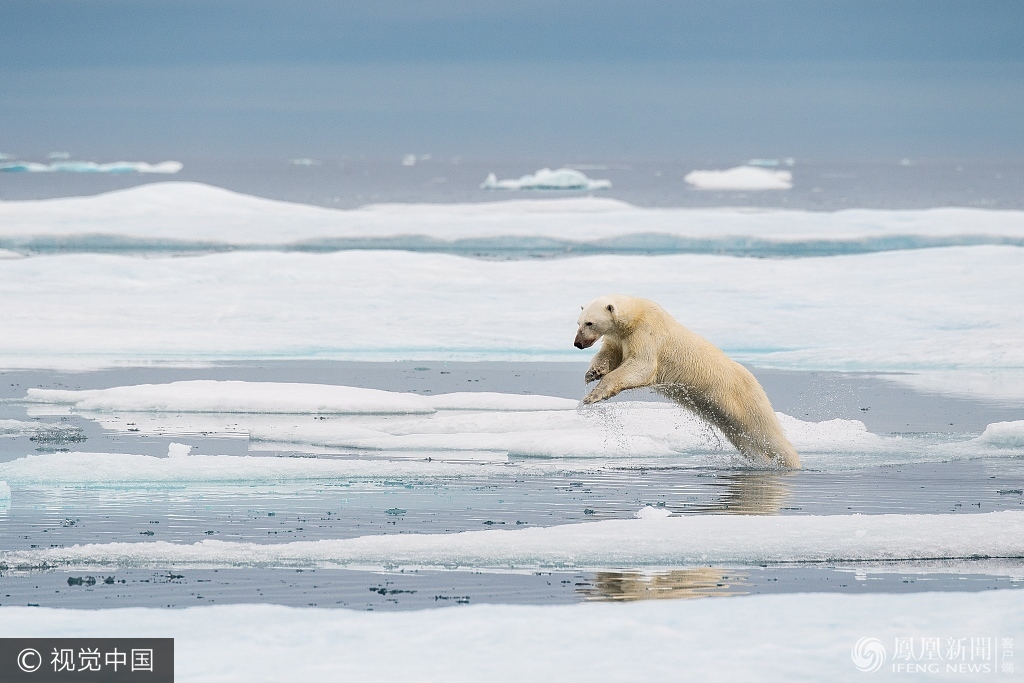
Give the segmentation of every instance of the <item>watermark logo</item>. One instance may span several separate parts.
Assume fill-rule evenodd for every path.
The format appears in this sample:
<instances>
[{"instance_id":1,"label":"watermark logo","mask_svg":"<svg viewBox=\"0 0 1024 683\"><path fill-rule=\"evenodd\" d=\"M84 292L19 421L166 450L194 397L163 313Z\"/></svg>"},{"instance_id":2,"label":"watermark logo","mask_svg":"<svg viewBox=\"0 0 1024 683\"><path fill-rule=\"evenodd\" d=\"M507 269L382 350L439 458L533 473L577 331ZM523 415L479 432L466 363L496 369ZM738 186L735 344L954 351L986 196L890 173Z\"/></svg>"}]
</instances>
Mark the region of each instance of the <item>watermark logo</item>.
<instances>
[{"instance_id":1,"label":"watermark logo","mask_svg":"<svg viewBox=\"0 0 1024 683\"><path fill-rule=\"evenodd\" d=\"M80 681L86 683L174 683L174 641L170 638L0 638L0 683L55 683Z\"/></svg>"},{"instance_id":2,"label":"watermark logo","mask_svg":"<svg viewBox=\"0 0 1024 683\"><path fill-rule=\"evenodd\" d=\"M861 637L853 647L851 654L852 660L856 668L861 671L867 673L872 673L878 671L884 664L887 658L886 648L879 639L871 637Z\"/></svg>"},{"instance_id":3,"label":"watermark logo","mask_svg":"<svg viewBox=\"0 0 1024 683\"><path fill-rule=\"evenodd\" d=\"M994 636L944 637L931 635L919 637L895 637L890 650L880 639L872 637L862 637L852 646L851 657L854 665L860 672L871 673L880 671L884 666L893 673L924 674L1011 674L1015 672L1013 638Z\"/></svg>"}]
</instances>

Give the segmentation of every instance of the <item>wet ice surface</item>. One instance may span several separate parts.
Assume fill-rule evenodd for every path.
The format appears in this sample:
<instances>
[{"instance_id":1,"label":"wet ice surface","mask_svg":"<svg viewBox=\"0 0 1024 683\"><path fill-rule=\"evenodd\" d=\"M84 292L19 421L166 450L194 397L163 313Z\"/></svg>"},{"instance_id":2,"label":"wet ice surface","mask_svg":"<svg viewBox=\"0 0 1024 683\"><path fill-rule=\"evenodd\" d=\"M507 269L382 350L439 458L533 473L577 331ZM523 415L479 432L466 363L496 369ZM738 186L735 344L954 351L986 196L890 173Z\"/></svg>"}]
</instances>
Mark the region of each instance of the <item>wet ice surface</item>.
<instances>
[{"instance_id":1,"label":"wet ice surface","mask_svg":"<svg viewBox=\"0 0 1024 683\"><path fill-rule=\"evenodd\" d=\"M185 442L193 454L227 454L311 469L314 461L343 472L313 480L275 475L254 481L165 481L105 482L65 474L64 481L12 481L12 497L0 501L0 533L4 551L29 551L93 543L166 541L186 545L207 539L237 542L278 543L392 534L438 534L487 529L521 529L633 517L646 504L680 514L843 515L856 514L965 514L1024 509L1024 460L1012 448L997 458L990 452L936 460L782 473L739 468L725 453L711 449L697 466L662 461L627 462L517 459L497 463L474 453L427 464L415 453L378 455L294 443L253 448L248 433L203 432L187 419L176 422L192 426L186 433L172 429L176 420L164 421L160 432L120 416L48 408L11 399L25 396L28 386L77 390L200 378L335 382L386 390L416 389L422 396L464 390L528 392L573 398L582 393L577 364L300 363L180 369L125 369L83 374L5 373L0 418L0 462L10 469L24 456L84 452L166 457L171 444ZM427 571L386 573L351 570L221 569L126 569L0 573L0 604L42 604L67 607L152 606L244 602L345 606L360 609L407 609L479 602L547 603L801 591L867 592L1017 588L1023 569L994 569L980 561L949 570L901 565L882 571L832 566L654 569L611 567L601 572L522 572ZM1016 407L918 393L874 375L758 372L777 408L806 419L862 419L873 432L889 438L894 430L935 443L965 444L978 437L989 423L1020 418ZM248 423L272 422L272 416L253 415ZM369 461L376 472L358 470Z\"/></svg>"}]
</instances>

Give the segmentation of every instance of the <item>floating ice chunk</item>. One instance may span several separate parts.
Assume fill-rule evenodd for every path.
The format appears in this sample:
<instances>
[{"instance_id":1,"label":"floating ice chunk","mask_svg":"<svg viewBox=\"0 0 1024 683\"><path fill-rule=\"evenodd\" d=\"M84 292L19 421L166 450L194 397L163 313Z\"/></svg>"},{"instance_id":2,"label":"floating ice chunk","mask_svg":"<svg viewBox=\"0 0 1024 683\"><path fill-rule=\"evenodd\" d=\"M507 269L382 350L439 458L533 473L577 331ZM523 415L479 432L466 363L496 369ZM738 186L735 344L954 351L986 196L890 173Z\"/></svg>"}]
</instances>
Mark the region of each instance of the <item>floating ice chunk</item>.
<instances>
[{"instance_id":1,"label":"floating ice chunk","mask_svg":"<svg viewBox=\"0 0 1024 683\"><path fill-rule=\"evenodd\" d=\"M0 172L65 172L88 173L122 173L131 172L161 174L177 174L183 167L183 163L176 161L167 161L156 163L120 161L109 163L61 161L49 164L42 164L35 162L14 162L0 163Z\"/></svg>"},{"instance_id":2,"label":"floating ice chunk","mask_svg":"<svg viewBox=\"0 0 1024 683\"><path fill-rule=\"evenodd\" d=\"M711 190L787 190L792 188L792 175L791 171L773 170L751 166L741 166L726 170L694 170L687 174L683 180L698 189Z\"/></svg>"},{"instance_id":3,"label":"floating ice chunk","mask_svg":"<svg viewBox=\"0 0 1024 683\"><path fill-rule=\"evenodd\" d=\"M24 255L14 251L5 249L0 249L0 260L5 259L12 259L23 258Z\"/></svg>"},{"instance_id":4,"label":"floating ice chunk","mask_svg":"<svg viewBox=\"0 0 1024 683\"><path fill-rule=\"evenodd\" d=\"M191 445L173 442L168 445L168 457L175 458L185 457L191 454L192 447Z\"/></svg>"},{"instance_id":5,"label":"floating ice chunk","mask_svg":"<svg viewBox=\"0 0 1024 683\"><path fill-rule=\"evenodd\" d=\"M863 422L856 420L835 419L818 422L803 421L783 413L776 413L786 435L794 445L798 444L800 450L832 452L875 450L884 446L884 439L878 435L869 432Z\"/></svg>"},{"instance_id":6,"label":"floating ice chunk","mask_svg":"<svg viewBox=\"0 0 1024 683\"><path fill-rule=\"evenodd\" d=\"M424 398L435 410L475 410L498 411L539 411L575 409L579 404L578 400L538 395L524 395L489 392L455 392L457 393L441 394Z\"/></svg>"},{"instance_id":7,"label":"floating ice chunk","mask_svg":"<svg viewBox=\"0 0 1024 683\"><path fill-rule=\"evenodd\" d=\"M656 507L648 505L635 512L635 517L638 519L644 519L648 520L663 519L667 518L671 515L671 511L664 507Z\"/></svg>"},{"instance_id":8,"label":"floating ice chunk","mask_svg":"<svg viewBox=\"0 0 1024 683\"><path fill-rule=\"evenodd\" d=\"M318 160L310 158L297 158L289 160L289 164L297 166L304 166L308 167L321 165L321 162Z\"/></svg>"},{"instance_id":9,"label":"floating ice chunk","mask_svg":"<svg viewBox=\"0 0 1024 683\"><path fill-rule=\"evenodd\" d=\"M11 498L11 491L10 487L6 481L0 481L0 502L7 501L9 502Z\"/></svg>"},{"instance_id":10,"label":"floating ice chunk","mask_svg":"<svg viewBox=\"0 0 1024 683\"><path fill-rule=\"evenodd\" d=\"M999 447L1019 448L1024 447L1024 420L1019 421L1013 421L993 423L988 425L981 436L978 441Z\"/></svg>"},{"instance_id":11,"label":"floating ice chunk","mask_svg":"<svg viewBox=\"0 0 1024 683\"><path fill-rule=\"evenodd\" d=\"M587 190L610 189L612 183L608 180L596 180L588 178L584 173L575 169L565 168L554 170L543 168L532 174L526 174L517 179L498 180L494 173L489 174L479 188L487 190L525 190L529 189L552 190Z\"/></svg>"},{"instance_id":12,"label":"floating ice chunk","mask_svg":"<svg viewBox=\"0 0 1024 683\"><path fill-rule=\"evenodd\" d=\"M495 568L658 566L754 565L771 563L961 559L974 557L1024 558L1024 512L1007 511L976 514L793 515L789 516L733 515L687 515L665 518L653 525L649 519L615 520L513 530L490 530L437 534L392 534L280 544L260 544L209 540L189 545L163 542L114 543L0 552L0 564L27 569L53 565L141 567L196 566L219 567L324 567L337 566L390 567L401 566Z\"/></svg>"},{"instance_id":13,"label":"floating ice chunk","mask_svg":"<svg viewBox=\"0 0 1024 683\"><path fill-rule=\"evenodd\" d=\"M196 380L154 385L141 385L78 391L29 388L26 400L42 403L73 404L78 410L155 412L286 413L430 413L435 411L422 397L412 394L342 386L289 383Z\"/></svg>"}]
</instances>

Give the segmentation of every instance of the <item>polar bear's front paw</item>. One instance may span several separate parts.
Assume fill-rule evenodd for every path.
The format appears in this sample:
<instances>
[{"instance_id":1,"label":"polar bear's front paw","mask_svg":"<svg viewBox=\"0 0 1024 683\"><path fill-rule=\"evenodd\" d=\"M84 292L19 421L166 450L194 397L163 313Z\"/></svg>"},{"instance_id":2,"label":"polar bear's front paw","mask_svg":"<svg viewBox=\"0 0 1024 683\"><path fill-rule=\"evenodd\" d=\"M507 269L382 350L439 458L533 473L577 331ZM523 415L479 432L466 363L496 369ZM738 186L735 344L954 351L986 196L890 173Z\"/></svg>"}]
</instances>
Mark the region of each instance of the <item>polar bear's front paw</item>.
<instances>
[{"instance_id":1,"label":"polar bear's front paw","mask_svg":"<svg viewBox=\"0 0 1024 683\"><path fill-rule=\"evenodd\" d=\"M605 375L604 371L592 368L586 372L585 377L585 383L587 384L591 383L600 379Z\"/></svg>"},{"instance_id":2,"label":"polar bear's front paw","mask_svg":"<svg viewBox=\"0 0 1024 683\"><path fill-rule=\"evenodd\" d=\"M592 404L601 400L601 397L597 395L596 391L588 394L582 399L582 403L586 405Z\"/></svg>"}]
</instances>

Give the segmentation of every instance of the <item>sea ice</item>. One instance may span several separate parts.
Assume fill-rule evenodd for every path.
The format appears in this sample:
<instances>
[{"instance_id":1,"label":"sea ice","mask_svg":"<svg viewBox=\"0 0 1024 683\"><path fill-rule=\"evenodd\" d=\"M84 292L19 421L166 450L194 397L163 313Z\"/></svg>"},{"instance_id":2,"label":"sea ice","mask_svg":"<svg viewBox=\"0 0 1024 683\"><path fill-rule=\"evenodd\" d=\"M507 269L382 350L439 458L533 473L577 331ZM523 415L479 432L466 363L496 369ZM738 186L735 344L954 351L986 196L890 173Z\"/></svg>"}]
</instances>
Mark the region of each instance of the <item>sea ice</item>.
<instances>
[{"instance_id":1,"label":"sea ice","mask_svg":"<svg viewBox=\"0 0 1024 683\"><path fill-rule=\"evenodd\" d=\"M985 443L1001 447L1016 448L1024 447L1024 420L1019 421L1014 421L993 423L988 425L981 436L978 440Z\"/></svg>"},{"instance_id":2,"label":"sea ice","mask_svg":"<svg viewBox=\"0 0 1024 683\"><path fill-rule=\"evenodd\" d=\"M555 568L664 567L785 563L962 559L969 558L1024 558L1024 512L1004 511L973 514L787 515L687 515L657 518L653 513L634 520L612 520L510 530L488 530L433 534L383 534L352 538L270 544L206 540L192 544L157 542L116 542L0 552L0 565L21 570L52 566L155 567L349 567L372 568L421 567L506 568Z\"/></svg>"},{"instance_id":3,"label":"sea ice","mask_svg":"<svg viewBox=\"0 0 1024 683\"><path fill-rule=\"evenodd\" d=\"M614 199L586 197L451 204L407 204L373 205L350 211L263 199L192 182L160 182L88 197L0 202L0 237L8 249L17 244L46 246L54 237L76 238L80 250L88 251L92 240L106 249L119 244L138 251L150 240L159 247L216 244L327 249L381 247L433 251L452 248L464 239L467 254L486 247L512 254L547 244L579 255L594 250L703 251L796 256L985 243L1024 244L1024 212L958 208L901 211L858 209L833 212L733 209L639 208ZM72 248L65 239L62 249Z\"/></svg>"},{"instance_id":4,"label":"sea ice","mask_svg":"<svg viewBox=\"0 0 1024 683\"><path fill-rule=\"evenodd\" d=\"M0 481L0 501L5 501L9 502L11 498L11 491L10 487L6 481Z\"/></svg>"},{"instance_id":5,"label":"sea ice","mask_svg":"<svg viewBox=\"0 0 1024 683\"><path fill-rule=\"evenodd\" d=\"M430 396L328 385L251 382L192 381L80 391L28 388L27 399L38 404L37 415L46 414L46 404L62 404L114 431L154 435L195 434L248 434L254 449L276 449L287 443L371 452L490 451L525 457L570 458L659 458L688 453L690 466L709 464L703 456L731 448L717 431L672 402L622 401L602 406L582 407L574 400L548 396L463 392ZM817 465L816 453L826 467L855 465L861 457L944 458L962 456L956 448L871 434L860 421L836 419L817 423L804 421L779 413L784 430L797 449ZM287 414L330 415L330 419L298 419Z\"/></svg>"},{"instance_id":6,"label":"sea ice","mask_svg":"<svg viewBox=\"0 0 1024 683\"><path fill-rule=\"evenodd\" d=\"M77 409L87 411L106 411L121 410L171 412L272 413L429 413L434 411L427 400L413 394L345 386L258 382L195 380L158 385L141 385L117 387L109 389L76 391L29 388L27 401L46 403L71 404Z\"/></svg>"},{"instance_id":7,"label":"sea ice","mask_svg":"<svg viewBox=\"0 0 1024 683\"><path fill-rule=\"evenodd\" d=\"M215 484L246 484L274 482L329 481L409 477L430 479L481 474L481 465L449 463L427 458L428 454L419 454L418 460L392 460L192 455L185 457L159 457L113 453L64 453L60 452L27 456L13 461L0 463L0 477L16 486L30 486L70 484L110 487L179 485L192 483Z\"/></svg>"},{"instance_id":8,"label":"sea ice","mask_svg":"<svg viewBox=\"0 0 1024 683\"><path fill-rule=\"evenodd\" d=\"M122 161L107 163L84 162L74 161L61 161L49 164L43 164L36 162L16 162L0 163L0 172L64 172L87 173L122 173L131 172L161 174L175 174L183 168L183 163L176 161L167 161L151 164L144 162L134 162Z\"/></svg>"},{"instance_id":9,"label":"sea ice","mask_svg":"<svg viewBox=\"0 0 1024 683\"><path fill-rule=\"evenodd\" d=\"M1024 628L1024 590L1001 590L984 593L846 594L792 594L730 597L726 599L672 600L547 606L527 605L466 605L444 609L386 613L324 608L294 608L272 605L230 605L176 609L63 610L32 607L0 607L0 637L119 637L128 632L139 637L175 637L175 676L182 683L270 683L320 681L444 681L452 683L547 681L755 681L778 683L834 681L857 683L886 676L898 660L896 645L901 639L920 650L923 638L936 638L990 647L988 665L1005 662L1002 637L1019 644ZM877 638L887 656L884 670L866 675L852 661L853 646L866 638ZM999 674L950 674L950 678L999 678Z\"/></svg>"},{"instance_id":10,"label":"sea ice","mask_svg":"<svg viewBox=\"0 0 1024 683\"><path fill-rule=\"evenodd\" d=\"M601 180L590 179L583 172L569 168L561 168L557 170L543 168L532 174L523 175L518 179L512 179L498 180L495 174L491 173L480 186L482 190L586 190L611 189L611 182L605 179Z\"/></svg>"},{"instance_id":11,"label":"sea ice","mask_svg":"<svg viewBox=\"0 0 1024 683\"><path fill-rule=\"evenodd\" d=\"M170 458L179 458L189 456L192 449L191 445L173 442L168 445L168 449L167 456Z\"/></svg>"},{"instance_id":12,"label":"sea ice","mask_svg":"<svg viewBox=\"0 0 1024 683\"><path fill-rule=\"evenodd\" d=\"M323 254L231 253L190 258L142 259L86 254L0 261L0 367L80 367L161 360L192 363L220 359L249 358L540 360L587 360L591 354L571 347L579 305L602 293L619 292L648 297L739 361L764 367L854 371L997 371L1024 367L1024 278L1024 248L981 246L786 260L690 255L655 257L597 256L565 260L481 261L445 255L370 251Z\"/></svg>"},{"instance_id":13,"label":"sea ice","mask_svg":"<svg viewBox=\"0 0 1024 683\"><path fill-rule=\"evenodd\" d=\"M791 171L775 170L750 165L732 168L727 170L693 170L684 177L684 181L698 189L707 190L787 190L792 188L792 175Z\"/></svg>"},{"instance_id":14,"label":"sea ice","mask_svg":"<svg viewBox=\"0 0 1024 683\"><path fill-rule=\"evenodd\" d=\"M635 513L635 517L638 519L663 519L668 517L671 515L671 511L666 508L660 507L656 507L648 505L642 508Z\"/></svg>"}]
</instances>

